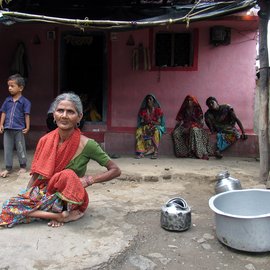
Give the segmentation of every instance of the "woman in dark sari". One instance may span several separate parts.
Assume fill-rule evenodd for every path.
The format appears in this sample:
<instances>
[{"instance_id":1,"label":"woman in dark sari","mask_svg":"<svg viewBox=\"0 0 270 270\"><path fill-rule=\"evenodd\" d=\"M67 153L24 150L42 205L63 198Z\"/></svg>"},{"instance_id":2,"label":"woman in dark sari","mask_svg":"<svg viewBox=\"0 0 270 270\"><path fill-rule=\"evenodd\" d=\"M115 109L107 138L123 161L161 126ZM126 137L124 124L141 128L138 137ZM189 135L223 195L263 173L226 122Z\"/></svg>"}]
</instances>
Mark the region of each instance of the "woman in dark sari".
<instances>
[{"instance_id":1,"label":"woman in dark sari","mask_svg":"<svg viewBox=\"0 0 270 270\"><path fill-rule=\"evenodd\" d=\"M199 103L196 97L189 95L187 95L177 115L176 119L178 123L177 124L172 134L173 139L174 143L174 148L176 157L195 157L201 159L209 160L209 155L213 155L213 150L209 142L209 137L207 133L203 128L204 124L203 119L203 112Z\"/></svg>"},{"instance_id":2,"label":"woman in dark sari","mask_svg":"<svg viewBox=\"0 0 270 270\"><path fill-rule=\"evenodd\" d=\"M142 158L146 155L152 155L151 158L156 160L158 153L158 149L160 141L162 136L166 130L164 116L159 103L153 94L148 94L144 99L140 107L137 120L136 141L136 158Z\"/></svg>"},{"instance_id":3,"label":"woman in dark sari","mask_svg":"<svg viewBox=\"0 0 270 270\"><path fill-rule=\"evenodd\" d=\"M245 131L241 122L236 115L234 111L233 107L227 104L220 105L215 97L210 97L206 99L206 104L209 108L205 114L205 121L211 133L216 133L217 143L217 155L223 156L219 153L226 149L240 138L243 139L247 139L247 134L246 136ZM242 136L234 125L238 125L242 133Z\"/></svg>"}]
</instances>

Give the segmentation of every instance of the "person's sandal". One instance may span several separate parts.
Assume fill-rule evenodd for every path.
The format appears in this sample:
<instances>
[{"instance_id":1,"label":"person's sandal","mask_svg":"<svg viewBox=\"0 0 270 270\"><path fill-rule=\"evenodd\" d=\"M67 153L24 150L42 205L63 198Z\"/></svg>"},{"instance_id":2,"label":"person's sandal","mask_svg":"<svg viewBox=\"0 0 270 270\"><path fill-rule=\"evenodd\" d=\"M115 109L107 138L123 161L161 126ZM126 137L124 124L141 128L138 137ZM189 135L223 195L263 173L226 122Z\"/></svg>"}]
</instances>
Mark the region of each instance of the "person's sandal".
<instances>
[{"instance_id":1,"label":"person's sandal","mask_svg":"<svg viewBox=\"0 0 270 270\"><path fill-rule=\"evenodd\" d=\"M215 153L215 157L218 159L222 159L223 157L223 155L217 150Z\"/></svg>"},{"instance_id":2,"label":"person's sandal","mask_svg":"<svg viewBox=\"0 0 270 270\"><path fill-rule=\"evenodd\" d=\"M151 159L157 159L158 157L158 153L154 152L152 156L151 155Z\"/></svg>"},{"instance_id":3,"label":"person's sandal","mask_svg":"<svg viewBox=\"0 0 270 270\"><path fill-rule=\"evenodd\" d=\"M209 160L209 159L208 155L203 155L202 158L204 160Z\"/></svg>"},{"instance_id":4,"label":"person's sandal","mask_svg":"<svg viewBox=\"0 0 270 270\"><path fill-rule=\"evenodd\" d=\"M135 159L139 159L144 158L144 155L142 153L137 155L136 154Z\"/></svg>"}]
</instances>

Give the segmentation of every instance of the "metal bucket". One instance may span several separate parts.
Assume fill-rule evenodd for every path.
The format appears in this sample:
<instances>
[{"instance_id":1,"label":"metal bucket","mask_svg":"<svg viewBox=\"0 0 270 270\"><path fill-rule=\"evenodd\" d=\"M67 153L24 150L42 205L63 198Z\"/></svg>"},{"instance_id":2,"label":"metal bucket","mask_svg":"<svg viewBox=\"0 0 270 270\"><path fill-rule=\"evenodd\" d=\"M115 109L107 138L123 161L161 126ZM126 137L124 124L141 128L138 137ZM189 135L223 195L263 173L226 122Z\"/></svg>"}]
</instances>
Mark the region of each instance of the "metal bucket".
<instances>
[{"instance_id":1,"label":"metal bucket","mask_svg":"<svg viewBox=\"0 0 270 270\"><path fill-rule=\"evenodd\" d=\"M253 252L263 252L270 251L270 190L258 189L247 189L243 190L239 190L229 191L215 195L209 201L210 208L215 212L216 234L219 241L228 246L239 250Z\"/></svg>"}]
</instances>

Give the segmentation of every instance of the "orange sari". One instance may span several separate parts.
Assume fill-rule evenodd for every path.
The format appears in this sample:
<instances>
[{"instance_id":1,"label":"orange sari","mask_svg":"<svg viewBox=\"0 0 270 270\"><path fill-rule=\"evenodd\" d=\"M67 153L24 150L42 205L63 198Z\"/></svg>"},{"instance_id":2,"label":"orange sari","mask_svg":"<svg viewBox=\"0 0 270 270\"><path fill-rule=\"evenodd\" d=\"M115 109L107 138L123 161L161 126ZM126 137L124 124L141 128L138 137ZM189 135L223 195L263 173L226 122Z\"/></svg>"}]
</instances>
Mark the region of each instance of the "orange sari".
<instances>
[{"instance_id":1,"label":"orange sari","mask_svg":"<svg viewBox=\"0 0 270 270\"><path fill-rule=\"evenodd\" d=\"M86 210L89 202L88 195L79 178L72 169L65 169L76 153L80 140L80 132L77 128L74 132L62 145L58 147L59 139L58 128L42 137L39 142L33 159L31 170L31 174L37 174L38 176L31 187L20 194L7 200L3 205L2 211L0 215L0 225L11 227L19 223L28 223L37 219L28 217L29 213L37 210L41 210L49 212L61 212L65 210L72 210L79 209L82 213Z\"/></svg>"}]
</instances>

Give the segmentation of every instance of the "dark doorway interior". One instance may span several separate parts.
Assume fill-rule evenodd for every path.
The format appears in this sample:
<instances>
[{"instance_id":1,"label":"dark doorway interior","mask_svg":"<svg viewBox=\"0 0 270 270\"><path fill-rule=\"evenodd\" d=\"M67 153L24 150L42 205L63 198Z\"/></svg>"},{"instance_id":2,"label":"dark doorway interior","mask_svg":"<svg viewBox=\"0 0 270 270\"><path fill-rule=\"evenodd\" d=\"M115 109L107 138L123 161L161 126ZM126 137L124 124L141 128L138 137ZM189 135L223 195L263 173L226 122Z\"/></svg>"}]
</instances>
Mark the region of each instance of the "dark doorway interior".
<instances>
[{"instance_id":1,"label":"dark doorway interior","mask_svg":"<svg viewBox=\"0 0 270 270\"><path fill-rule=\"evenodd\" d=\"M62 38L62 58L61 91L72 91L81 96L84 107L84 117L85 121L96 122L104 122L106 117L105 114L104 105L106 101L105 94L106 83L105 60L105 38L102 33L86 34L81 35L70 33L66 33Z\"/></svg>"}]
</instances>

